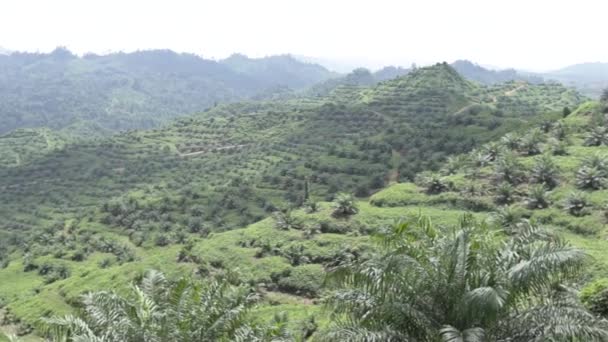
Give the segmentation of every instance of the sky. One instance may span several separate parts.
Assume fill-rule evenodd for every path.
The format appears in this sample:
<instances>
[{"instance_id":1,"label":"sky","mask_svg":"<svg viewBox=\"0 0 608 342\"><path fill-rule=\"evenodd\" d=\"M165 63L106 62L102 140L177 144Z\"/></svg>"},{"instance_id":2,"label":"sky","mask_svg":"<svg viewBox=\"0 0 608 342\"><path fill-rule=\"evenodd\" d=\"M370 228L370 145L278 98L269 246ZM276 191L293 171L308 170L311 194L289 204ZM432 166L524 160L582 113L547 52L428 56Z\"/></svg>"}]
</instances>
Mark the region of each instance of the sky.
<instances>
[{"instance_id":1,"label":"sky","mask_svg":"<svg viewBox=\"0 0 608 342\"><path fill-rule=\"evenodd\" d=\"M371 1L313 0L170 0L2 0L0 4L0 46L11 50L48 52L62 45L79 54L89 52L102 53L160 48L195 53L207 58L220 59L237 52L253 57L288 53L372 68L388 65L408 66L414 62L420 65L466 58L483 65L505 68L512 67L534 71L544 71L582 62L608 62L606 14L608 10L608 0L507 0L375 0Z\"/></svg>"}]
</instances>

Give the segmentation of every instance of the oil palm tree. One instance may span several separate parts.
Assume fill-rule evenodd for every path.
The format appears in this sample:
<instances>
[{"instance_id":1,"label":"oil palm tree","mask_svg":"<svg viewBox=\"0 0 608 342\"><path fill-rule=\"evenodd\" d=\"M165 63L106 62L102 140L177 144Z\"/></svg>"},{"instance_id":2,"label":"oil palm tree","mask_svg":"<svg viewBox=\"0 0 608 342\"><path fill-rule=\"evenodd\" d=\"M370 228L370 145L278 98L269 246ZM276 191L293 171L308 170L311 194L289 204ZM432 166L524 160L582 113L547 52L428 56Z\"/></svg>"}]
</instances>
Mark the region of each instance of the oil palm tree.
<instances>
[{"instance_id":1,"label":"oil palm tree","mask_svg":"<svg viewBox=\"0 0 608 342\"><path fill-rule=\"evenodd\" d=\"M353 215L357 213L358 209L355 200L353 196L349 194L342 193L337 195L332 204L333 210L332 215L336 217L343 217Z\"/></svg>"},{"instance_id":2,"label":"oil palm tree","mask_svg":"<svg viewBox=\"0 0 608 342\"><path fill-rule=\"evenodd\" d=\"M249 310L256 301L257 295L245 287L233 286L226 281L214 280L203 283L185 277L174 283L169 282L162 273L151 271L145 275L140 285L131 287L130 296L124 297L112 292L96 292L85 295L83 299L83 311L81 316L56 317L43 320L44 330L52 342L86 341L91 342L109 342L122 341L126 342L199 341L252 341L291 340L285 330L280 328L285 323L275 320L272 325L264 326L251 324L247 319Z\"/></svg>"},{"instance_id":3,"label":"oil palm tree","mask_svg":"<svg viewBox=\"0 0 608 342\"><path fill-rule=\"evenodd\" d=\"M531 171L531 180L533 183L545 185L549 189L553 189L558 183L558 179L560 171L557 165L549 155L543 155L535 159L535 164Z\"/></svg>"},{"instance_id":4,"label":"oil palm tree","mask_svg":"<svg viewBox=\"0 0 608 342\"><path fill-rule=\"evenodd\" d=\"M382 251L363 262L342 265L331 272L329 284L335 284L339 287L328 300L328 304L339 318L322 337L324 341L414 341L418 342L495 341L608 341L608 327L606 322L595 317L587 311L561 282L574 280L587 257L583 252L529 222L518 224L509 236L491 229L488 225L476 222L471 216L464 216L459 225L451 228L441 228L432 224L429 218L421 217L399 222L380 237Z\"/></svg>"}]
</instances>

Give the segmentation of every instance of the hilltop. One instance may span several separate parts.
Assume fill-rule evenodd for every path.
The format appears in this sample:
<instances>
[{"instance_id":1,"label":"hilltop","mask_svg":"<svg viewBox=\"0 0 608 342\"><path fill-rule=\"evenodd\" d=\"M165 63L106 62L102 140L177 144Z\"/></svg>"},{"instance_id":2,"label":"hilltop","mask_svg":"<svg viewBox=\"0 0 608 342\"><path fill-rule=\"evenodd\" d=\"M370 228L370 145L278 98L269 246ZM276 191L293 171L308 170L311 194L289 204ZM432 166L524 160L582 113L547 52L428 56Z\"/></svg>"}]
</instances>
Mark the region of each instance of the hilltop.
<instances>
[{"instance_id":1,"label":"hilltop","mask_svg":"<svg viewBox=\"0 0 608 342\"><path fill-rule=\"evenodd\" d=\"M9 55L0 55L0 96L4 99L0 105L0 134L19 128L47 127L56 130L62 129L78 133L84 126L99 127L110 132L116 132L131 129L155 127L173 118L202 111L217 104L250 98L261 95L268 96L278 88L283 87L293 90L305 88L334 76L331 72L319 66L300 62L287 56L281 56L258 59L246 59L248 68L235 62L235 58L218 62L204 59L193 54L180 54L167 50L157 50L101 55L88 54L80 58L62 47L48 54L14 52Z\"/></svg>"}]
</instances>

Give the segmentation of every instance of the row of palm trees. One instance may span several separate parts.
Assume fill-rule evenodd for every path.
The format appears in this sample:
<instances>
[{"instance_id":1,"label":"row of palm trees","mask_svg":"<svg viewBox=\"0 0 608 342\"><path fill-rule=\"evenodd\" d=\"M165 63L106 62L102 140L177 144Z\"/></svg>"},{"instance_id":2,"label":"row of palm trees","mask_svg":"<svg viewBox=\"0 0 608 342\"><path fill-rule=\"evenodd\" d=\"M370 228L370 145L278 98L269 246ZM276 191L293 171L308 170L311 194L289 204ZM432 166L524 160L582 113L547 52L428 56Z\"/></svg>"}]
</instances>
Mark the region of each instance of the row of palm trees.
<instances>
[{"instance_id":1,"label":"row of palm trees","mask_svg":"<svg viewBox=\"0 0 608 342\"><path fill-rule=\"evenodd\" d=\"M322 341L414 341L418 342L537 341L608 341L608 322L589 313L580 303L571 286L581 274L587 256L584 252L532 223L523 220L506 233L474 218L466 214L455 227L435 226L428 217L420 216L399 222L378 234L377 253L363 259L349 259L330 269L327 284L329 294L325 299L328 309L333 312L331 325L316 334L312 338ZM312 334L294 334L288 330L286 316L278 315L270 322L253 321L249 310L257 304L258 295L248 287L230 284L227 280L215 279L199 281L186 277L174 283L158 272L150 270L138 286L132 286L129 296L121 296L112 292L98 292L85 295L80 315L45 319L42 331L54 342L82 342L241 341L303 341Z\"/></svg>"}]
</instances>

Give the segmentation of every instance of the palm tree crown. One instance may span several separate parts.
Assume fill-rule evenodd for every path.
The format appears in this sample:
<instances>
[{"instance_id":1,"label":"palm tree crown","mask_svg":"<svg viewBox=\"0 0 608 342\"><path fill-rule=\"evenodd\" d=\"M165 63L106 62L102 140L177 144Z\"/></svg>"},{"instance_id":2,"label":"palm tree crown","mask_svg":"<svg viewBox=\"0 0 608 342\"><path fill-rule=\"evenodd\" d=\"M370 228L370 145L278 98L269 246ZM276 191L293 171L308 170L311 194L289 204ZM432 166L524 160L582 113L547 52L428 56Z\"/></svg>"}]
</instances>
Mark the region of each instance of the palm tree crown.
<instances>
[{"instance_id":1,"label":"palm tree crown","mask_svg":"<svg viewBox=\"0 0 608 342\"><path fill-rule=\"evenodd\" d=\"M563 285L578 274L586 257L582 251L528 222L518 223L509 236L473 219L468 215L462 218L459 226L448 228L437 227L425 216L398 223L380 237L383 252L371 257L367 261L339 266L333 272L331 278L340 288L328 300L329 305L340 319L324 337L328 340L353 341L450 341L608 341L608 325L584 309L568 288Z\"/></svg>"},{"instance_id":2,"label":"palm tree crown","mask_svg":"<svg viewBox=\"0 0 608 342\"><path fill-rule=\"evenodd\" d=\"M257 295L246 287L230 285L227 281L217 280L202 282L184 278L174 283L169 282L162 273L151 271L146 274L139 286L132 286L129 296L124 297L112 292L96 292L85 295L83 299L84 308L81 317L71 316L50 318L45 320L44 329L53 342L113 342L216 341L288 341L292 340L286 330L284 317L278 315L272 325L254 325L247 318L247 313L257 299Z\"/></svg>"}]
</instances>

